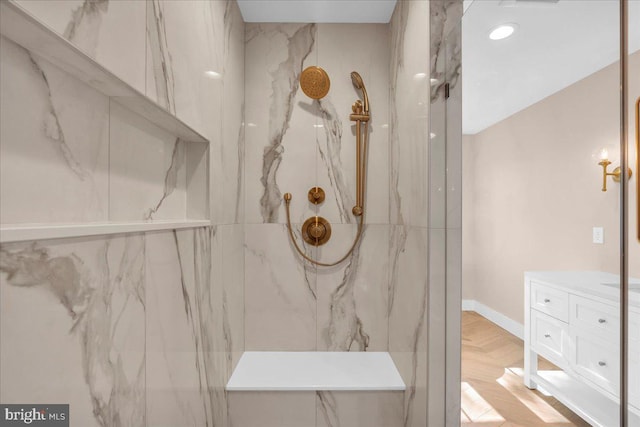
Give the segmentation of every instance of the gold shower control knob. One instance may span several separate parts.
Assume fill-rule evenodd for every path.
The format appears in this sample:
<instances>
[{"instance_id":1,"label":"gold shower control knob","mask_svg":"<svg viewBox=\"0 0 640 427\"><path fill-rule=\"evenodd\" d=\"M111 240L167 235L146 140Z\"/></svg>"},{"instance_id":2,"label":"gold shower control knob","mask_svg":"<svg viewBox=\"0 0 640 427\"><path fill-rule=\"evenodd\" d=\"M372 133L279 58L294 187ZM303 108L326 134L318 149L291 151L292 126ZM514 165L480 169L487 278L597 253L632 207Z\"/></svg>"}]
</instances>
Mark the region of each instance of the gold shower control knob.
<instances>
[{"instance_id":1,"label":"gold shower control knob","mask_svg":"<svg viewBox=\"0 0 640 427\"><path fill-rule=\"evenodd\" d=\"M309 235L315 239L319 239L320 238L326 233L326 229L323 224L314 222L309 228L308 231L309 231Z\"/></svg>"},{"instance_id":2,"label":"gold shower control knob","mask_svg":"<svg viewBox=\"0 0 640 427\"><path fill-rule=\"evenodd\" d=\"M312 203L316 205L320 204L320 203L324 202L325 198L325 193L323 189L319 187L314 187L309 190L308 195L308 200Z\"/></svg>"},{"instance_id":3,"label":"gold shower control knob","mask_svg":"<svg viewBox=\"0 0 640 427\"><path fill-rule=\"evenodd\" d=\"M319 246L325 244L329 239L331 235L331 227L328 221L321 217L315 216L307 219L302 227L302 237L305 242L314 246Z\"/></svg>"}]
</instances>

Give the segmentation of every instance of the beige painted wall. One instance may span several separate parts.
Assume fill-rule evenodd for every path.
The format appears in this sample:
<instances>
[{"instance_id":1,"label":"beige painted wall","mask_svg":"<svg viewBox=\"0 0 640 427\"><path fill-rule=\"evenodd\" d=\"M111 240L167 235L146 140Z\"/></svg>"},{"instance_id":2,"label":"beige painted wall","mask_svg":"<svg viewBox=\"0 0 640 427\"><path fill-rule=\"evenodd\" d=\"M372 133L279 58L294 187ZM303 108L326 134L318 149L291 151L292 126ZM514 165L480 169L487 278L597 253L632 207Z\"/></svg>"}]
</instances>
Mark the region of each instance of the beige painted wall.
<instances>
[{"instance_id":1,"label":"beige painted wall","mask_svg":"<svg viewBox=\"0 0 640 427\"><path fill-rule=\"evenodd\" d=\"M613 166L619 165L618 65L614 64L475 135L465 137L463 141L463 299L474 299L518 322L523 322L523 273L528 270L589 270L618 271L619 184L609 181L609 191L601 192L601 167L597 165L601 148L608 148ZM631 224L630 259L632 277L640 277L640 244L636 238L635 175L631 180L630 220ZM640 94L640 52L636 52L630 60L630 121L633 117L634 101ZM595 225L605 228L605 244L592 244L592 229ZM629 129L632 138L635 126L631 121ZM635 150L629 157L635 161Z\"/></svg>"}]
</instances>

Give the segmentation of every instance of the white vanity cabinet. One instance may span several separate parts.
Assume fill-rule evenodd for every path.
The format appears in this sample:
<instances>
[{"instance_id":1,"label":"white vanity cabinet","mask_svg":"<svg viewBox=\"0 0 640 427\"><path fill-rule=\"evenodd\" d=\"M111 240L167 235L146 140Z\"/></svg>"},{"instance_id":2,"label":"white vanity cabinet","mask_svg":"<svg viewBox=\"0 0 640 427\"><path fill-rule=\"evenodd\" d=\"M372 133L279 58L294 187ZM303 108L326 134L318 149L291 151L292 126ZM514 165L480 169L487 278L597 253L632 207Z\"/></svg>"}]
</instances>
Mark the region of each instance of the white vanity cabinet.
<instances>
[{"instance_id":1,"label":"white vanity cabinet","mask_svg":"<svg viewBox=\"0 0 640 427\"><path fill-rule=\"evenodd\" d=\"M617 426L619 417L620 359L619 350L620 332L619 283L618 276L607 273L591 271L567 272L525 272L525 351L524 382L530 389L540 386L594 426ZM629 342L629 399L631 418L629 426L640 427L640 294L633 286L630 295ZM538 354L557 365L562 371L539 371L537 364Z\"/></svg>"}]
</instances>

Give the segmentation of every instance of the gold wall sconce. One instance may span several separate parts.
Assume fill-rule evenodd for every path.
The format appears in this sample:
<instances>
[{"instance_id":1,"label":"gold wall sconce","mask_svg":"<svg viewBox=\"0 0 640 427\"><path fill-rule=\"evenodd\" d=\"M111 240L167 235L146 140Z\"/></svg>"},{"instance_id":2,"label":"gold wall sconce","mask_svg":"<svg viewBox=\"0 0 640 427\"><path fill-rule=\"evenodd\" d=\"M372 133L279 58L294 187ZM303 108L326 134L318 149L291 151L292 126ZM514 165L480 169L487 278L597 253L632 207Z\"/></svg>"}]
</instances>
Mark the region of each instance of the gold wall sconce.
<instances>
[{"instance_id":1,"label":"gold wall sconce","mask_svg":"<svg viewBox=\"0 0 640 427\"><path fill-rule=\"evenodd\" d=\"M614 182L620 182L622 172L620 167L616 167L612 172L607 172L607 168L611 163L608 159L608 151L604 148L601 153L601 161L597 164L603 167L603 185L602 190L603 192L607 191L607 177L612 175ZM627 179L630 179L632 175L632 170L628 167L628 175Z\"/></svg>"}]
</instances>

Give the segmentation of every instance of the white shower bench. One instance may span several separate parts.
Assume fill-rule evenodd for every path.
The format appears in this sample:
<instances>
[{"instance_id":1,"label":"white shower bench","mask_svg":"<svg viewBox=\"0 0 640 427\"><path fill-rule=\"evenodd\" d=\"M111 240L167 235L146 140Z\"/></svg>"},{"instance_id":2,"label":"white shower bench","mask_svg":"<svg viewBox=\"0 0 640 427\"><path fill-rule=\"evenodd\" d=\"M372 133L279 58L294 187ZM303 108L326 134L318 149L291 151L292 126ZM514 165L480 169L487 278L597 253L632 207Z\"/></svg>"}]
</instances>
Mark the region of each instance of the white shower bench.
<instances>
[{"instance_id":1,"label":"white shower bench","mask_svg":"<svg viewBox=\"0 0 640 427\"><path fill-rule=\"evenodd\" d=\"M240 359L226 387L229 397L229 413L234 427L322 427L338 425L353 427L394 427L403 425L404 401L406 387L389 353L383 352L245 352Z\"/></svg>"}]
</instances>

